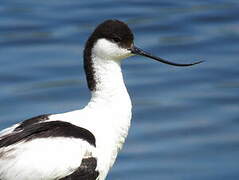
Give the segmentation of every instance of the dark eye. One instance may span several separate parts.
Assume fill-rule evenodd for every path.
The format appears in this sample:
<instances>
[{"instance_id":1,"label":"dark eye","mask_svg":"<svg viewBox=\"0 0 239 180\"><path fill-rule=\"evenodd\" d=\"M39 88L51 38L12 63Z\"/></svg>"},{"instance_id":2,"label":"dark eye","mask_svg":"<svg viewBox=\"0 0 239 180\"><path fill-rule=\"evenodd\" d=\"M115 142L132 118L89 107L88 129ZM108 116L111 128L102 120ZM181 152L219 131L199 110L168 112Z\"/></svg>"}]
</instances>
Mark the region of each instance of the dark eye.
<instances>
[{"instance_id":1,"label":"dark eye","mask_svg":"<svg viewBox=\"0 0 239 180\"><path fill-rule=\"evenodd\" d=\"M122 40L118 37L113 37L115 38L112 38L113 41L117 43L121 41Z\"/></svg>"}]
</instances>

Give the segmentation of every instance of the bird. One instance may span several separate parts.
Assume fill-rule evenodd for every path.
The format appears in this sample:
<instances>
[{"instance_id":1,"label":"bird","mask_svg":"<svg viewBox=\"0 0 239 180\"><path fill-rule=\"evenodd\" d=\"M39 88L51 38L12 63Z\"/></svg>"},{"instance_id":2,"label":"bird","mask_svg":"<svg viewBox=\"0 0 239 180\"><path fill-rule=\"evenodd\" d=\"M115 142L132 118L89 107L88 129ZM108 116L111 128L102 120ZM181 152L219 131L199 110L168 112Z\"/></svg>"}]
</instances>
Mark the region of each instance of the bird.
<instances>
[{"instance_id":1,"label":"bird","mask_svg":"<svg viewBox=\"0 0 239 180\"><path fill-rule=\"evenodd\" d=\"M131 100L125 85L121 69L122 60L134 55L140 55L164 63L175 66L191 66L203 62L199 61L188 64L181 64L172 62L153 55L139 48L134 45L134 35L126 23L116 19L109 19L98 25L92 33L86 42L83 54L84 69L86 76L87 83L91 96L90 100L86 106L82 109L56 114L45 114L30 118L4 129L0 133L0 180L104 180L115 161L118 153L121 150L127 136L131 121L132 111L131 113L132 105Z\"/></svg>"}]
</instances>

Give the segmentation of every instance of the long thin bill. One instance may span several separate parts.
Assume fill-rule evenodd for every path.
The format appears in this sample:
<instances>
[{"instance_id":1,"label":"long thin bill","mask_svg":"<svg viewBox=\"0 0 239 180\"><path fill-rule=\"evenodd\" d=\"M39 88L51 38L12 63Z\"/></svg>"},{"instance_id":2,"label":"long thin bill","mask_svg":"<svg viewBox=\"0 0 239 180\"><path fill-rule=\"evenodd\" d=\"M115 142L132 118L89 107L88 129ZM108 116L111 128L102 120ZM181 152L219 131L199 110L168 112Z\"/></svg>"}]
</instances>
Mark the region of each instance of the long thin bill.
<instances>
[{"instance_id":1,"label":"long thin bill","mask_svg":"<svg viewBox=\"0 0 239 180\"><path fill-rule=\"evenodd\" d=\"M198 61L193 63L187 64L177 64L179 63L170 62L159 57L154 56L149 53L146 52L141 49L134 46L131 48L130 49L133 54L144 56L155 60L169 65L178 66L190 66L198 64L204 62L202 61Z\"/></svg>"}]
</instances>

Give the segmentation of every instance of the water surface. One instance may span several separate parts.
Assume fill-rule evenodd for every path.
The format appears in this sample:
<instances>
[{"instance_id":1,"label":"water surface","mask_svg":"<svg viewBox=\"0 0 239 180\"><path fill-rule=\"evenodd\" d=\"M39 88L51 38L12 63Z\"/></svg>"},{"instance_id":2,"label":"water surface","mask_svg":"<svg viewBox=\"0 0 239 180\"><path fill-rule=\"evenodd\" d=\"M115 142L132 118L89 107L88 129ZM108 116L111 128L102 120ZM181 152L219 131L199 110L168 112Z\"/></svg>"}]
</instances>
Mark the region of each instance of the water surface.
<instances>
[{"instance_id":1,"label":"water surface","mask_svg":"<svg viewBox=\"0 0 239 180\"><path fill-rule=\"evenodd\" d=\"M189 1L163 0L138 0L128 1L122 0L82 1L74 0L69 1L57 0L40 1L28 0L1 0L0 11L0 103L0 128L2 129L27 118L46 113L59 113L81 108L86 104L90 96L87 88L82 65L82 52L86 39L97 24L106 19L115 18L126 21L135 33L135 43L140 47L164 58L180 63L188 63L198 60L207 60L202 64L188 68L179 68L165 65L140 57L134 57L124 61L123 68L125 80L134 105L132 125L126 144L108 178L116 180L127 179L150 180L234 180L239 179L239 120L239 82L238 77L239 53L239 25L238 21L239 13L239 2L235 0L193 0Z\"/></svg>"}]
</instances>

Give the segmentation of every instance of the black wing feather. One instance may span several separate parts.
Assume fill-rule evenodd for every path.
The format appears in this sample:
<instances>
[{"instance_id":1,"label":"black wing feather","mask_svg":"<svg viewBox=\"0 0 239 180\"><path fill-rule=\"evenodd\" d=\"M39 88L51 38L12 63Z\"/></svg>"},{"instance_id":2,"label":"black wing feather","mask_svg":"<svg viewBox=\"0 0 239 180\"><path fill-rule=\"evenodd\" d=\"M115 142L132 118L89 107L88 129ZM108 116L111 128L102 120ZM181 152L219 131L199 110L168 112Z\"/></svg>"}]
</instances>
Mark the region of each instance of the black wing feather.
<instances>
[{"instance_id":1,"label":"black wing feather","mask_svg":"<svg viewBox=\"0 0 239 180\"><path fill-rule=\"evenodd\" d=\"M41 115L27 119L20 123L20 125L13 130L16 131L22 130L28 126L33 124L38 123L42 121L49 120L49 118L50 114L43 114L45 115Z\"/></svg>"},{"instance_id":2,"label":"black wing feather","mask_svg":"<svg viewBox=\"0 0 239 180\"><path fill-rule=\"evenodd\" d=\"M5 135L0 141L0 148L12 145L21 141L27 141L39 138L60 137L67 137L80 138L87 141L89 143L94 146L96 146L95 142L95 138L93 134L88 130L74 125L70 123L61 121L52 121L48 122L44 122L36 124L31 124L26 126L21 130L23 131L15 131L8 135Z\"/></svg>"},{"instance_id":3,"label":"black wing feather","mask_svg":"<svg viewBox=\"0 0 239 180\"><path fill-rule=\"evenodd\" d=\"M95 170L97 165L97 160L93 157L89 158L87 158L83 159L80 167L73 173L63 178L59 179L60 180L96 180L99 174L99 172Z\"/></svg>"}]
</instances>

